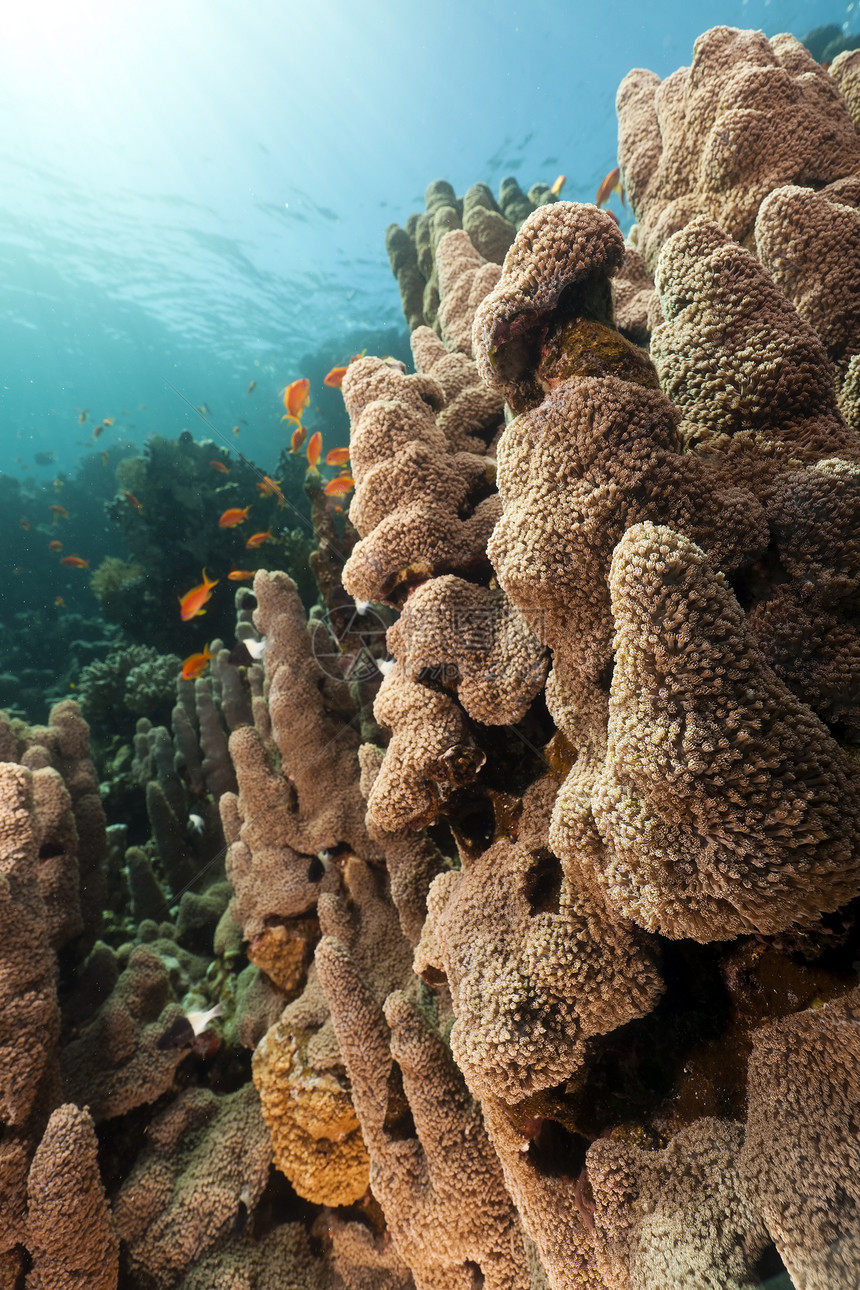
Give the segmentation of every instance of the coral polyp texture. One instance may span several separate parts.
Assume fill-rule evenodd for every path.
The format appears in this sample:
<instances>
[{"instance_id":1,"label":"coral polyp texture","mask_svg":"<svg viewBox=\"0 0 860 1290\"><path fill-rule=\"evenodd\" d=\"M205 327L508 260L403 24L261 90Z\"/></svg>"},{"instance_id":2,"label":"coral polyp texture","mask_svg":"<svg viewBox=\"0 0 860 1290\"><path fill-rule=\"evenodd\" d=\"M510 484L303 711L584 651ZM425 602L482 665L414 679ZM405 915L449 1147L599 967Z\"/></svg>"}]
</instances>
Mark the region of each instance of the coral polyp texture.
<instances>
[{"instance_id":1,"label":"coral polyp texture","mask_svg":"<svg viewBox=\"0 0 860 1290\"><path fill-rule=\"evenodd\" d=\"M860 173L860 142L846 103L833 80L795 37L785 34L768 39L763 33L718 26L697 39L691 65L678 70L662 81L656 74L638 69L627 74L618 90L619 160L631 205L638 221L638 245L652 271L660 248L669 236L699 214L716 220L729 236L743 244L751 243L759 205L770 192L787 184L819 189L850 174Z\"/></svg>"},{"instance_id":2,"label":"coral polyp texture","mask_svg":"<svg viewBox=\"0 0 860 1290\"><path fill-rule=\"evenodd\" d=\"M415 372L393 358L355 357L342 376L355 494L345 518L309 471L317 604L284 572L262 569L236 600L236 648L214 641L210 676L179 682L168 731L171 659L118 653L89 677L84 698L100 739L111 697L139 717L123 796L96 776L82 712L67 699L42 727L0 716L0 1285L146 1290L618 1290L751 1290L765 1282L815 1290L860 1286L860 1041L860 231L857 54L839 53L828 72L793 38L717 27L698 40L691 65L664 79L635 69L619 88L620 169L638 222L625 240L611 214L535 187L430 184L425 209L385 235L410 330Z\"/></svg>"}]
</instances>

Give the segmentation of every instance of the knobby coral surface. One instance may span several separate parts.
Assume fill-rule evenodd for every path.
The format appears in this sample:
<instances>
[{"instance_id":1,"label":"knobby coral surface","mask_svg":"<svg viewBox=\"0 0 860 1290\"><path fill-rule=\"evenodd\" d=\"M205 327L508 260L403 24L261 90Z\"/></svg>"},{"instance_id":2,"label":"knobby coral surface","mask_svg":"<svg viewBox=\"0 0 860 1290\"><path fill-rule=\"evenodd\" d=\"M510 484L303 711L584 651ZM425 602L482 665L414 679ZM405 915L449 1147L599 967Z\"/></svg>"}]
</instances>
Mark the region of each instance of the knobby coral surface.
<instances>
[{"instance_id":1,"label":"knobby coral surface","mask_svg":"<svg viewBox=\"0 0 860 1290\"><path fill-rule=\"evenodd\" d=\"M794 37L784 34L768 39L763 33L716 26L696 40L691 66L678 69L663 81L653 73L639 69L629 72L619 87L616 103L619 120L619 161L638 226L638 246L652 270L663 242L697 215L710 216L736 241L750 244L758 208L768 193L786 184L818 188L860 170L860 140L835 82Z\"/></svg>"}]
</instances>

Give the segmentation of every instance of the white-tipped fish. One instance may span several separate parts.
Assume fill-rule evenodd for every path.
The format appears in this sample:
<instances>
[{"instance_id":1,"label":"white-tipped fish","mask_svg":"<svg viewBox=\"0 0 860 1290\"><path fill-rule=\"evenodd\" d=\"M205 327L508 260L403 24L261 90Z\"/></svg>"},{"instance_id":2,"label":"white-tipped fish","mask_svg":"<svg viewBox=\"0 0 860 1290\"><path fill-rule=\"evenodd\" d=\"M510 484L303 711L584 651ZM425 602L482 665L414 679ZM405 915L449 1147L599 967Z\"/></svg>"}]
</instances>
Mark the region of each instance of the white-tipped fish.
<instances>
[{"instance_id":1,"label":"white-tipped fish","mask_svg":"<svg viewBox=\"0 0 860 1290\"><path fill-rule=\"evenodd\" d=\"M361 600L355 600L355 606L356 612L361 616L365 615L370 608L372 602Z\"/></svg>"},{"instance_id":2,"label":"white-tipped fish","mask_svg":"<svg viewBox=\"0 0 860 1290\"><path fill-rule=\"evenodd\" d=\"M193 813L188 816L188 827L191 832L199 834L203 832L205 826L205 822L202 816Z\"/></svg>"},{"instance_id":3,"label":"white-tipped fish","mask_svg":"<svg viewBox=\"0 0 860 1290\"><path fill-rule=\"evenodd\" d=\"M174 1049L192 1048L197 1038L205 1031L212 1020L223 1013L223 1004L219 1003L209 1010L203 1011L190 1011L177 1017L163 1033L157 1041L157 1048L162 1051Z\"/></svg>"},{"instance_id":4,"label":"white-tipped fish","mask_svg":"<svg viewBox=\"0 0 860 1290\"><path fill-rule=\"evenodd\" d=\"M256 641L252 639L247 639L242 642L252 659L256 661L261 658L266 648L266 641Z\"/></svg>"},{"instance_id":5,"label":"white-tipped fish","mask_svg":"<svg viewBox=\"0 0 860 1290\"><path fill-rule=\"evenodd\" d=\"M375 659L377 670L385 677L393 670L396 665L396 659Z\"/></svg>"},{"instance_id":6,"label":"white-tipped fish","mask_svg":"<svg viewBox=\"0 0 860 1290\"><path fill-rule=\"evenodd\" d=\"M191 1011L186 1013L186 1017L193 1031L195 1037L200 1035L208 1026L213 1019L222 1015L224 1010L224 1003L219 1003L207 1011Z\"/></svg>"}]
</instances>

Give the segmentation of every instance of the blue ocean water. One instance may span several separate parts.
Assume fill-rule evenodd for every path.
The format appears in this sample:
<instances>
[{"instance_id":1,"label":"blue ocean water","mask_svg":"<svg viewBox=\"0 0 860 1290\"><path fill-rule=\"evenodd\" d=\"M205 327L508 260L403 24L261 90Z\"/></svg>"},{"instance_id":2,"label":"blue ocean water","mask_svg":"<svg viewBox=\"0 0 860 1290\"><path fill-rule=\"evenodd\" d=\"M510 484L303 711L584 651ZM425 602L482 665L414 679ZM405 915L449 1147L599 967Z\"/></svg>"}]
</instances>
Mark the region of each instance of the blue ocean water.
<instances>
[{"instance_id":1,"label":"blue ocean water","mask_svg":"<svg viewBox=\"0 0 860 1290\"><path fill-rule=\"evenodd\" d=\"M643 65L663 75L690 60L694 37L716 22L799 34L828 21L856 32L860 6L828 1L722 0L591 3L430 0L419 7L390 0L306 5L295 0L189 0L130 6L120 0L40 1L7 18L0 54L0 111L6 126L0 156L0 308L3 366L0 400L0 471L49 479L59 469L71 471L92 445L90 429L106 416L116 419L97 447L120 441L140 445L148 434L209 433L165 382L211 410L211 421L263 467L273 463L285 439L277 393L290 379L308 373L320 424L342 424L338 393L321 388L319 376L356 349L393 350L406 342L399 300L383 246L384 226L422 208L427 182L443 176L461 193L472 183L515 174L524 187L566 173L565 198L590 200L616 157L615 90L626 70Z\"/></svg>"}]
</instances>

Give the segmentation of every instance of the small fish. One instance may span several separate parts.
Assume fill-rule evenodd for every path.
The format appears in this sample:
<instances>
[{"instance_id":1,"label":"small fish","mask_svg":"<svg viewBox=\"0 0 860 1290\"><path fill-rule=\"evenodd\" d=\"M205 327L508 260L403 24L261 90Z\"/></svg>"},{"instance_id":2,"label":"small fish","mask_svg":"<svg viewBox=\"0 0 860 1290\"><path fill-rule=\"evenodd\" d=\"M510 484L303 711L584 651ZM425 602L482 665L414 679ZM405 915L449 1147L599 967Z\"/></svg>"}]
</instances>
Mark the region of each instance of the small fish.
<instances>
[{"instance_id":1,"label":"small fish","mask_svg":"<svg viewBox=\"0 0 860 1290\"><path fill-rule=\"evenodd\" d=\"M313 883L317 883L324 877L326 870L322 859L317 855L310 860L307 871L307 881Z\"/></svg>"},{"instance_id":2,"label":"small fish","mask_svg":"<svg viewBox=\"0 0 860 1290\"><path fill-rule=\"evenodd\" d=\"M52 551L58 551L62 550L62 543L57 540L53 540L48 545L48 549Z\"/></svg>"},{"instance_id":3,"label":"small fish","mask_svg":"<svg viewBox=\"0 0 860 1290\"><path fill-rule=\"evenodd\" d=\"M322 432L316 431L311 437L308 443L306 452L308 464L308 469L316 471L318 466L322 450Z\"/></svg>"},{"instance_id":4,"label":"small fish","mask_svg":"<svg viewBox=\"0 0 860 1290\"><path fill-rule=\"evenodd\" d=\"M246 391L246 395L249 396L253 393L256 387L257 383L255 379L252 379L249 384Z\"/></svg>"},{"instance_id":5,"label":"small fish","mask_svg":"<svg viewBox=\"0 0 860 1290\"><path fill-rule=\"evenodd\" d=\"M212 1020L222 1015L224 1010L224 1003L219 1003L207 1011L191 1011L186 1014L187 1019L192 1028L195 1036L199 1036L208 1026Z\"/></svg>"},{"instance_id":6,"label":"small fish","mask_svg":"<svg viewBox=\"0 0 860 1290\"><path fill-rule=\"evenodd\" d=\"M54 513L55 522L60 518L68 518L68 512L62 505L52 504L49 509Z\"/></svg>"},{"instance_id":7,"label":"small fish","mask_svg":"<svg viewBox=\"0 0 860 1290\"><path fill-rule=\"evenodd\" d=\"M188 825L189 831L198 835L203 833L205 826L205 822L202 816L193 812L188 818Z\"/></svg>"},{"instance_id":8,"label":"small fish","mask_svg":"<svg viewBox=\"0 0 860 1290\"><path fill-rule=\"evenodd\" d=\"M229 474L230 472L229 468L221 460L211 460L209 463L212 468L224 474Z\"/></svg>"},{"instance_id":9,"label":"small fish","mask_svg":"<svg viewBox=\"0 0 860 1290\"><path fill-rule=\"evenodd\" d=\"M252 639L247 639L241 642L251 658L256 661L260 659L265 651L266 647L266 642Z\"/></svg>"},{"instance_id":10,"label":"small fish","mask_svg":"<svg viewBox=\"0 0 860 1290\"><path fill-rule=\"evenodd\" d=\"M100 455L102 462L103 466L107 466L109 463L109 454L105 451L101 451Z\"/></svg>"},{"instance_id":11,"label":"small fish","mask_svg":"<svg viewBox=\"0 0 860 1290\"><path fill-rule=\"evenodd\" d=\"M201 415L206 416L211 415L211 411L208 405L205 402L197 406L197 410Z\"/></svg>"},{"instance_id":12,"label":"small fish","mask_svg":"<svg viewBox=\"0 0 860 1290\"><path fill-rule=\"evenodd\" d=\"M218 580L209 580L204 567L202 571L203 582L190 590L183 596L179 598L182 621L188 621L201 614L205 613L204 605L210 600L213 588L218 584Z\"/></svg>"},{"instance_id":13,"label":"small fish","mask_svg":"<svg viewBox=\"0 0 860 1290\"><path fill-rule=\"evenodd\" d=\"M93 440L96 440L100 437L104 430L104 425L100 423L93 428L92 435Z\"/></svg>"},{"instance_id":14,"label":"small fish","mask_svg":"<svg viewBox=\"0 0 860 1290\"><path fill-rule=\"evenodd\" d=\"M377 670L385 677L393 670L396 665L396 660L392 659L375 659Z\"/></svg>"},{"instance_id":15,"label":"small fish","mask_svg":"<svg viewBox=\"0 0 860 1290\"><path fill-rule=\"evenodd\" d=\"M268 531L255 533L247 540L245 545L247 549L254 549L273 539L272 532Z\"/></svg>"},{"instance_id":16,"label":"small fish","mask_svg":"<svg viewBox=\"0 0 860 1290\"><path fill-rule=\"evenodd\" d=\"M324 487L323 491L326 496L343 496L350 492L354 487L354 479L349 475L342 475L328 482Z\"/></svg>"},{"instance_id":17,"label":"small fish","mask_svg":"<svg viewBox=\"0 0 860 1290\"><path fill-rule=\"evenodd\" d=\"M245 522L251 508L250 505L244 508L231 508L225 511L220 517L218 522L219 527L230 528L238 526Z\"/></svg>"},{"instance_id":18,"label":"small fish","mask_svg":"<svg viewBox=\"0 0 860 1290\"><path fill-rule=\"evenodd\" d=\"M65 608L66 606L63 597L58 595L53 602L55 607L60 607Z\"/></svg>"},{"instance_id":19,"label":"small fish","mask_svg":"<svg viewBox=\"0 0 860 1290\"><path fill-rule=\"evenodd\" d=\"M550 191L554 196L558 197L560 194L566 182L566 177L564 174L560 174L551 186Z\"/></svg>"},{"instance_id":20,"label":"small fish","mask_svg":"<svg viewBox=\"0 0 860 1290\"><path fill-rule=\"evenodd\" d=\"M80 409L78 417L78 424L84 424L88 417L88 409Z\"/></svg>"},{"instance_id":21,"label":"small fish","mask_svg":"<svg viewBox=\"0 0 860 1290\"><path fill-rule=\"evenodd\" d=\"M63 565L76 568L87 568L89 563L88 561L76 555L61 557L60 564Z\"/></svg>"},{"instance_id":22,"label":"small fish","mask_svg":"<svg viewBox=\"0 0 860 1290\"><path fill-rule=\"evenodd\" d=\"M219 1004L206 1012L192 1011L176 1019L161 1036L157 1042L157 1048L163 1051L169 1049L192 1048L195 1040L206 1028L211 1020L223 1014L223 1005Z\"/></svg>"},{"instance_id":23,"label":"small fish","mask_svg":"<svg viewBox=\"0 0 860 1290\"><path fill-rule=\"evenodd\" d=\"M229 572L227 576L228 580L235 581L252 580L256 571L246 570L234 570Z\"/></svg>"},{"instance_id":24,"label":"small fish","mask_svg":"<svg viewBox=\"0 0 860 1290\"><path fill-rule=\"evenodd\" d=\"M281 420L288 419L300 422L302 413L309 403L310 380L306 378L299 378L288 385L283 392L283 401L286 411Z\"/></svg>"},{"instance_id":25,"label":"small fish","mask_svg":"<svg viewBox=\"0 0 860 1290\"><path fill-rule=\"evenodd\" d=\"M349 447L338 447L328 451L325 460L326 465L331 466L339 466L344 465L350 460L350 451Z\"/></svg>"},{"instance_id":26,"label":"small fish","mask_svg":"<svg viewBox=\"0 0 860 1290\"><path fill-rule=\"evenodd\" d=\"M204 650L189 656L183 661L181 675L184 680L196 679L209 665L210 661L215 655L209 651L208 646L204 646Z\"/></svg>"},{"instance_id":27,"label":"small fish","mask_svg":"<svg viewBox=\"0 0 860 1290\"><path fill-rule=\"evenodd\" d=\"M598 189L594 204L600 209L609 200L614 191L617 194L626 207L623 185L620 181L620 170L617 166L605 176Z\"/></svg>"},{"instance_id":28,"label":"small fish","mask_svg":"<svg viewBox=\"0 0 860 1290\"><path fill-rule=\"evenodd\" d=\"M331 369L323 379L323 384L328 387L340 389L342 385L343 379L348 369L348 365L344 366L338 366Z\"/></svg>"},{"instance_id":29,"label":"small fish","mask_svg":"<svg viewBox=\"0 0 860 1290\"><path fill-rule=\"evenodd\" d=\"M274 480L267 475L264 475L262 482L257 483L257 487L263 496L271 495L277 497L278 507L283 507L286 503L282 492L279 486L279 481Z\"/></svg>"},{"instance_id":30,"label":"small fish","mask_svg":"<svg viewBox=\"0 0 860 1290\"><path fill-rule=\"evenodd\" d=\"M31 527L30 523L25 519L20 519L20 527L26 531L30 531Z\"/></svg>"},{"instance_id":31,"label":"small fish","mask_svg":"<svg viewBox=\"0 0 860 1290\"><path fill-rule=\"evenodd\" d=\"M139 499L131 492L124 490L122 495L129 503L132 506L138 511L142 511L143 507Z\"/></svg>"},{"instance_id":32,"label":"small fish","mask_svg":"<svg viewBox=\"0 0 860 1290\"><path fill-rule=\"evenodd\" d=\"M297 453L304 443L306 432L306 428L300 424L292 433L289 453L293 454Z\"/></svg>"},{"instance_id":33,"label":"small fish","mask_svg":"<svg viewBox=\"0 0 860 1290\"><path fill-rule=\"evenodd\" d=\"M240 429L238 425L232 427L232 432L234 436L238 436L240 432Z\"/></svg>"},{"instance_id":34,"label":"small fish","mask_svg":"<svg viewBox=\"0 0 860 1290\"><path fill-rule=\"evenodd\" d=\"M367 352L366 348L359 353L352 355L349 361L350 364L365 356Z\"/></svg>"},{"instance_id":35,"label":"small fish","mask_svg":"<svg viewBox=\"0 0 860 1290\"><path fill-rule=\"evenodd\" d=\"M114 425L115 419L111 417L104 417L103 420L103 425L106 427L110 427Z\"/></svg>"}]
</instances>

